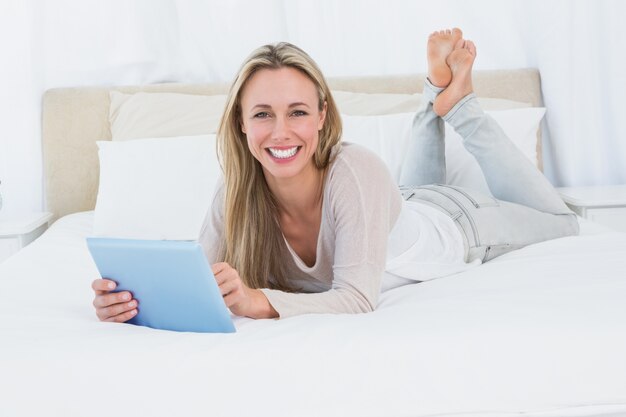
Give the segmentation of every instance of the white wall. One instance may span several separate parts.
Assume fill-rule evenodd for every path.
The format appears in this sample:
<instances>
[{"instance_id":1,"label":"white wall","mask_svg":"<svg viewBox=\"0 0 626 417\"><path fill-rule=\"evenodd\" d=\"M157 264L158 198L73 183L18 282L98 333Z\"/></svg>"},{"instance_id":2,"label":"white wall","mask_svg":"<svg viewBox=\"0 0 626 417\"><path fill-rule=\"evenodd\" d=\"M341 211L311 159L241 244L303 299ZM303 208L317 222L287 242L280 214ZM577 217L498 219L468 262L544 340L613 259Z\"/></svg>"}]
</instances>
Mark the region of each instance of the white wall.
<instances>
[{"instance_id":1,"label":"white wall","mask_svg":"<svg viewBox=\"0 0 626 417\"><path fill-rule=\"evenodd\" d=\"M2 215L42 209L43 201L40 133L40 106L42 93L50 87L148 83L168 81L193 82L229 81L246 55L260 44L284 40L300 45L315 58L328 76L425 72L425 40L430 31L458 25L478 46L477 69L536 67L540 69L547 112L544 152L546 174L555 185L576 185L626 183L626 127L619 119L626 111L621 95L626 91L624 47L626 36L620 26L626 14L626 4L618 0L440 0L436 1L368 0L271 0L262 2L226 0L80 0L1 0L0 5L0 47L3 57L0 67L0 118L2 129L0 137L0 188L6 203Z\"/></svg>"}]
</instances>

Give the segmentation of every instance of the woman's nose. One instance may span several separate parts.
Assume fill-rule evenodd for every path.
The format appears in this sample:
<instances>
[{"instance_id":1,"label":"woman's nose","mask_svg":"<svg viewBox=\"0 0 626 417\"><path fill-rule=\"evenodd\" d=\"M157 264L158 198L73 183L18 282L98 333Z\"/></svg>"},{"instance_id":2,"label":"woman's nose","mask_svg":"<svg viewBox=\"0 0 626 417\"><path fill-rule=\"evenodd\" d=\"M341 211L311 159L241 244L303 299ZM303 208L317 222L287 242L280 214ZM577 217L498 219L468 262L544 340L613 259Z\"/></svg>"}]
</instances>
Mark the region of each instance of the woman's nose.
<instances>
[{"instance_id":1,"label":"woman's nose","mask_svg":"<svg viewBox=\"0 0 626 417\"><path fill-rule=\"evenodd\" d=\"M283 140L289 137L288 132L289 131L288 126L288 122L286 118L282 116L277 116L274 123L273 128L272 135L272 139L277 140Z\"/></svg>"}]
</instances>

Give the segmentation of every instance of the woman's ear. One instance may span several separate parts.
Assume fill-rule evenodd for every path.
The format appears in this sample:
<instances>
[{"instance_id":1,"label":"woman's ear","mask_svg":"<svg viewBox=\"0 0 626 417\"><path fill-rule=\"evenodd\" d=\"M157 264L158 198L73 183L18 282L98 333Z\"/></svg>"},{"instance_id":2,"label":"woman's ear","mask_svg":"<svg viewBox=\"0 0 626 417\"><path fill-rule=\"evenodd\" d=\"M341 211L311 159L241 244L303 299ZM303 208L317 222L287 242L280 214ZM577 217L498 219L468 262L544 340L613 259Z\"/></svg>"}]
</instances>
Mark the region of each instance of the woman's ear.
<instances>
[{"instance_id":1,"label":"woman's ear","mask_svg":"<svg viewBox=\"0 0 626 417\"><path fill-rule=\"evenodd\" d=\"M318 125L318 131L322 129L324 125L325 119L327 112L327 101L324 101L323 107L320 113L320 119Z\"/></svg>"}]
</instances>

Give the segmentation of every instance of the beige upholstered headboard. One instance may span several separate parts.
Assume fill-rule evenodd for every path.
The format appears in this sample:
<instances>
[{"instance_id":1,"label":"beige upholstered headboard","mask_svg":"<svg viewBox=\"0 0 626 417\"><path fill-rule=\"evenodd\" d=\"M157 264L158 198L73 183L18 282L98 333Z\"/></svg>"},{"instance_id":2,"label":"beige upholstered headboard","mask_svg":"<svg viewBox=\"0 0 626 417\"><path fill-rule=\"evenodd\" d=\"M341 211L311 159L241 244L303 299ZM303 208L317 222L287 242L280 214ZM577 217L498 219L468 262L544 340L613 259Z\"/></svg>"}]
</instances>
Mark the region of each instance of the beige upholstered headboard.
<instances>
[{"instance_id":1,"label":"beige upholstered headboard","mask_svg":"<svg viewBox=\"0 0 626 417\"><path fill-rule=\"evenodd\" d=\"M156 84L147 86L65 88L48 90L43 96L43 147L45 186L47 210L54 214L54 220L71 213L95 209L98 184L99 167L96 140L111 140L109 120L109 90L115 90L128 93L137 92L172 92L203 95L227 93L228 84ZM530 103L534 106L542 106L539 72L533 68L515 70L475 71L473 78L475 91L478 96L500 98ZM371 93L415 93L423 90L424 74L401 76L333 78L328 79L332 89L348 91ZM538 155L540 155L540 141L538 141Z\"/></svg>"}]
</instances>

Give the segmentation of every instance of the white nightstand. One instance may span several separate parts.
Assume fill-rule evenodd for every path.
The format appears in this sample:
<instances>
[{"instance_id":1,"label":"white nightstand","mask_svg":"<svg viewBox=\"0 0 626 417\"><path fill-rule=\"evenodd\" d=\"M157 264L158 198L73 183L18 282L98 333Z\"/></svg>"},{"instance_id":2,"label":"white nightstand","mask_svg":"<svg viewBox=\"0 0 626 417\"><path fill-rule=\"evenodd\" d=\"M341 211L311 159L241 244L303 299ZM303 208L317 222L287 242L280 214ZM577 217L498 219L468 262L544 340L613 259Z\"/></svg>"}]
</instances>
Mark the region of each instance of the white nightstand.
<instances>
[{"instance_id":1,"label":"white nightstand","mask_svg":"<svg viewBox=\"0 0 626 417\"><path fill-rule=\"evenodd\" d=\"M571 209L582 217L604 225L616 230L626 232L626 185L608 186L572 187L557 188L557 190L565 202Z\"/></svg>"},{"instance_id":2,"label":"white nightstand","mask_svg":"<svg viewBox=\"0 0 626 417\"><path fill-rule=\"evenodd\" d=\"M0 263L30 243L38 237L47 229L49 220L52 218L52 213L45 212L43 213L34 213L6 218L0 218Z\"/></svg>"}]
</instances>

